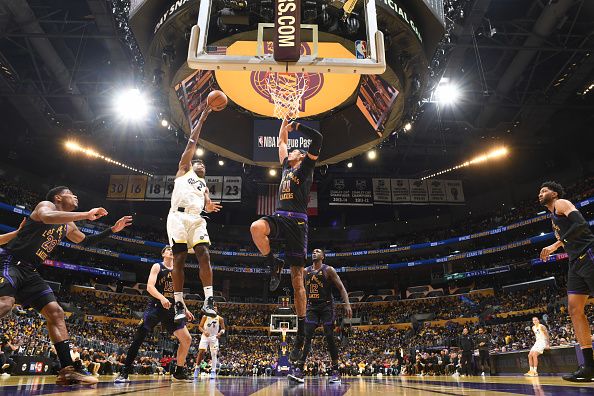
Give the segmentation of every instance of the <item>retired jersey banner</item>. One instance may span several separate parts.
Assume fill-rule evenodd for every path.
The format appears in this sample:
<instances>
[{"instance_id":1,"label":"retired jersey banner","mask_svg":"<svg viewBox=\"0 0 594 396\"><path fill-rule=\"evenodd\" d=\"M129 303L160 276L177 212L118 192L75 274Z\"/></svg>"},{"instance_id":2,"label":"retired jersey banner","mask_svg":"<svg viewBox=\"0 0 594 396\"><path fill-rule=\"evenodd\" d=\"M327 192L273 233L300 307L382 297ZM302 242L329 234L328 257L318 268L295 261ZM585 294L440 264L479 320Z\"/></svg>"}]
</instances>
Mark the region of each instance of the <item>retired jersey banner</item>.
<instances>
[{"instance_id":1,"label":"retired jersey banner","mask_svg":"<svg viewBox=\"0 0 594 396\"><path fill-rule=\"evenodd\" d=\"M174 187L175 175L156 175L150 178L143 175L111 175L107 195L108 200L160 201L170 201ZM214 201L231 202L241 202L242 177L238 176L205 176L211 199Z\"/></svg>"},{"instance_id":2,"label":"retired jersey banner","mask_svg":"<svg viewBox=\"0 0 594 396\"><path fill-rule=\"evenodd\" d=\"M221 201L223 192L223 176L205 176L207 186L211 200L216 201Z\"/></svg>"},{"instance_id":3,"label":"retired jersey banner","mask_svg":"<svg viewBox=\"0 0 594 396\"><path fill-rule=\"evenodd\" d=\"M373 206L373 187L371 178L334 178L330 187L329 205L340 206Z\"/></svg>"},{"instance_id":4,"label":"retired jersey banner","mask_svg":"<svg viewBox=\"0 0 594 396\"><path fill-rule=\"evenodd\" d=\"M241 194L242 178L238 176L225 176L223 180L223 187L222 202L241 202Z\"/></svg>"}]
</instances>

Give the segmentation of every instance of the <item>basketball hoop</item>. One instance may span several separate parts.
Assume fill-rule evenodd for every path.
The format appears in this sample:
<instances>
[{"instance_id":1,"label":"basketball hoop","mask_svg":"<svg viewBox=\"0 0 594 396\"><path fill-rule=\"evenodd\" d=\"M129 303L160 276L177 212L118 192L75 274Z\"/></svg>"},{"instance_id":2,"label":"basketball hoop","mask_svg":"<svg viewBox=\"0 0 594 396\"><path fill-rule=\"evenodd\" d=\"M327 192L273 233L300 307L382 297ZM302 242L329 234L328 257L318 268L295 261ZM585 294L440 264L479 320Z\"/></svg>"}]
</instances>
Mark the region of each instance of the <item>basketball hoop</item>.
<instances>
[{"instance_id":1,"label":"basketball hoop","mask_svg":"<svg viewBox=\"0 0 594 396\"><path fill-rule=\"evenodd\" d=\"M266 88L274 104L274 116L279 119L294 120L298 118L301 105L301 100L309 86L309 79L306 73L284 73L268 72L266 78Z\"/></svg>"}]
</instances>

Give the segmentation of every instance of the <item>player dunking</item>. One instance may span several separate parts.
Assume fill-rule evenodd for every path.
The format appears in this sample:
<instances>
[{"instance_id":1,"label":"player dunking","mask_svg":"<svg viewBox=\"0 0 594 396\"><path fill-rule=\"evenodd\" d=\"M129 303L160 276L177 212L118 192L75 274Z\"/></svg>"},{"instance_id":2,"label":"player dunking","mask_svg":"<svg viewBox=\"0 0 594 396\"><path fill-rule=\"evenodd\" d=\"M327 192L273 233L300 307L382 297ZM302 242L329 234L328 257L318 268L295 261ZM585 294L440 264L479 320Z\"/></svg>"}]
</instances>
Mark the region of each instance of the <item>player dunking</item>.
<instances>
[{"instance_id":1,"label":"player dunking","mask_svg":"<svg viewBox=\"0 0 594 396\"><path fill-rule=\"evenodd\" d=\"M130 225L132 221L132 216L124 216L111 227L98 234L86 236L75 226L74 221L87 220L93 221L109 214L104 208L95 208L85 212L73 212L78 206L78 198L65 185L51 189L45 199L37 205L22 227L6 247L6 253L2 256L3 268L0 278L0 318L6 316L12 309L15 302L27 306L31 306L45 317L49 336L55 347L61 366L56 382L61 385L80 384L94 384L98 382L96 378L85 373L79 364L77 368L71 358L68 334L64 318L64 312L57 302L52 290L40 275L38 269L64 237L75 243L84 246L92 245L100 241Z\"/></svg>"},{"instance_id":2,"label":"player dunking","mask_svg":"<svg viewBox=\"0 0 594 396\"><path fill-rule=\"evenodd\" d=\"M568 301L568 309L577 339L580 345L584 359L584 365L580 366L574 373L563 376L565 380L573 382L591 382L594 377L594 360L590 327L584 309L589 295L594 293L594 236L583 216L570 201L563 199L564 193L563 187L555 182L546 182L541 185L538 201L552 213L552 225L557 241L553 244L542 249L540 256L541 260L546 261L550 255L563 246L569 258L567 285Z\"/></svg>"},{"instance_id":3,"label":"player dunking","mask_svg":"<svg viewBox=\"0 0 594 396\"><path fill-rule=\"evenodd\" d=\"M214 309L212 270L208 248L210 242L206 226L206 221L201 215L202 211L211 212L217 212L221 209L221 205L211 201L204 177L206 172L204 163L200 160L192 162L196 149L196 144L205 121L211 111L210 107L205 107L202 112L197 124L193 130L180 160L172 194L170 212L167 219L167 228L168 238L172 247L174 264L172 273L174 290L175 312L174 320L179 323L186 319L186 307L183 300L184 268L188 250L192 248L199 263L199 276L203 286L205 300L201 311L207 316L216 317L217 315Z\"/></svg>"},{"instance_id":4,"label":"player dunking","mask_svg":"<svg viewBox=\"0 0 594 396\"><path fill-rule=\"evenodd\" d=\"M528 355L529 364L530 368L528 372L523 375L533 377L539 376L538 375L537 369L538 365L538 356L544 353L544 350L550 348L550 343L548 331L544 325L540 323L539 319L537 317L533 317L532 320L533 324L532 329L535 335L536 340L534 345L531 349Z\"/></svg>"},{"instance_id":5,"label":"player dunking","mask_svg":"<svg viewBox=\"0 0 594 396\"><path fill-rule=\"evenodd\" d=\"M320 132L296 122L289 122L283 120L279 132L278 142L279 158L283 168L275 214L266 216L252 223L250 230L254 242L260 251L266 258L266 262L271 271L270 290L275 291L280 283L280 277L284 262L274 257L270 247L269 237L285 240L286 244L285 256L291 269L291 279L294 292L295 307L298 318L298 327L297 336L289 359L295 361L299 358L304 341L304 319L306 311L306 298L303 275L303 268L305 264L307 252L308 222L307 207L315 163L319 156L323 137ZM289 154L288 149L288 133L293 129L301 132L312 140L307 151L293 149Z\"/></svg>"},{"instance_id":6,"label":"player dunking","mask_svg":"<svg viewBox=\"0 0 594 396\"><path fill-rule=\"evenodd\" d=\"M191 336L184 322L174 323L174 311L171 309L173 301L173 284L171 275L173 268L173 255L170 245L162 249L163 262L153 264L147 283L147 290L151 297L144 313L142 321L136 332L132 343L127 352L124 366L121 372L114 382L119 383L129 382L128 375L133 372L133 363L137 356L140 347L149 333L160 323L180 341L177 352L177 367L171 378L178 381L192 381L185 367L186 358L191 344ZM190 311L186 310L186 319L192 321L194 317Z\"/></svg>"},{"instance_id":7,"label":"player dunking","mask_svg":"<svg viewBox=\"0 0 594 396\"><path fill-rule=\"evenodd\" d=\"M214 318L208 317L204 314L199 325L199 329L202 333L199 345L199 352L196 361L196 366L199 367L205 354L207 349L210 349L211 359L211 369L210 378L212 379L216 378L216 369L218 361L219 341L220 337L225 333L225 326L223 317L218 316ZM217 310L216 305L214 310Z\"/></svg>"},{"instance_id":8,"label":"player dunking","mask_svg":"<svg viewBox=\"0 0 594 396\"><path fill-rule=\"evenodd\" d=\"M294 373L288 375L289 379L300 383L304 382L303 368L309 354L314 333L319 324L323 325L324 334L332 361L332 373L329 383L340 383L341 379L338 369L338 348L333 334L334 328L334 307L332 293L332 284L338 289L345 306L345 317L352 318L352 311L346 290L334 268L323 263L325 256L324 250L315 249L312 254L313 265L305 268L305 285L307 297L307 306L305 322L305 340L302 355L296 365Z\"/></svg>"}]
</instances>

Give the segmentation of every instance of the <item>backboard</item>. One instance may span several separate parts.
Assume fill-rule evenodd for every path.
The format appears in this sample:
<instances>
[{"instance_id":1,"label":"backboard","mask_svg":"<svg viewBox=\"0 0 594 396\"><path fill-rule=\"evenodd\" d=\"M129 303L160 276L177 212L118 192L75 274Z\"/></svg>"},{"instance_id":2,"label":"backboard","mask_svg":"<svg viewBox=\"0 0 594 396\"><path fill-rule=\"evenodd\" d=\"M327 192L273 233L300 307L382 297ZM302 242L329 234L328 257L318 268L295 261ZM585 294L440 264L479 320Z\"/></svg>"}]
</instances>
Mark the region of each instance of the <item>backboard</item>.
<instances>
[{"instance_id":1,"label":"backboard","mask_svg":"<svg viewBox=\"0 0 594 396\"><path fill-rule=\"evenodd\" d=\"M338 0L328 3L308 2L301 4L301 0L263 0L256 3L249 3L244 0L233 0L222 3L215 0L203 0L200 4L197 24L192 27L187 60L189 67L200 70L235 71L255 71L283 73L301 73L384 74L386 65L383 33L378 30L375 0ZM253 48L244 47L223 53L218 47L229 47L237 41L252 42ZM228 38L221 40L216 38L226 29ZM328 44L338 44L344 48L333 47Z\"/></svg>"}]
</instances>

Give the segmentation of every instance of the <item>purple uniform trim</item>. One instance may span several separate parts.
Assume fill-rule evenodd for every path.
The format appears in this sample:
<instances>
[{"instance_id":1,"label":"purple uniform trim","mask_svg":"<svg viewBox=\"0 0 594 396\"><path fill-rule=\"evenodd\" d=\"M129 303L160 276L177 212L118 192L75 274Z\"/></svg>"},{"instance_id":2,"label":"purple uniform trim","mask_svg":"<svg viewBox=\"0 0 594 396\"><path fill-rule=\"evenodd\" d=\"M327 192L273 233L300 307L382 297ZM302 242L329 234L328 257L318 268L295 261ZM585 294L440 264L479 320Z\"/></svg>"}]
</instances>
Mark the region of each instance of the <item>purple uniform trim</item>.
<instances>
[{"instance_id":1,"label":"purple uniform trim","mask_svg":"<svg viewBox=\"0 0 594 396\"><path fill-rule=\"evenodd\" d=\"M308 218L307 214L296 212L278 210L274 212L275 215L279 215L291 218L297 218L308 222Z\"/></svg>"}]
</instances>

